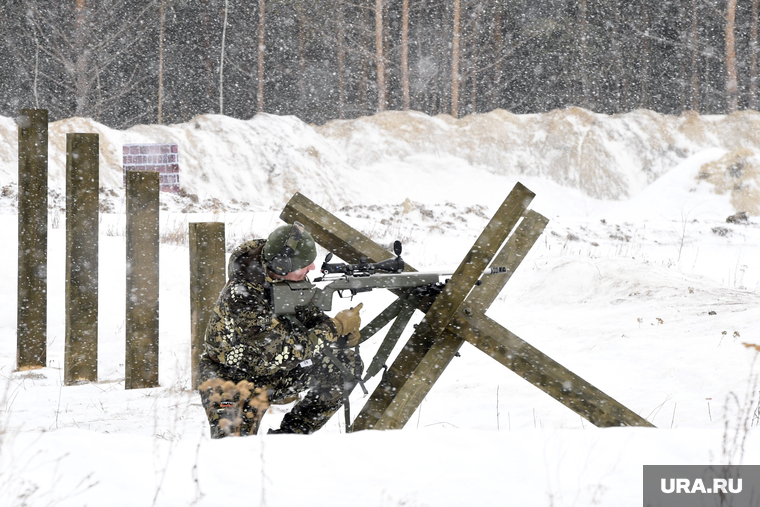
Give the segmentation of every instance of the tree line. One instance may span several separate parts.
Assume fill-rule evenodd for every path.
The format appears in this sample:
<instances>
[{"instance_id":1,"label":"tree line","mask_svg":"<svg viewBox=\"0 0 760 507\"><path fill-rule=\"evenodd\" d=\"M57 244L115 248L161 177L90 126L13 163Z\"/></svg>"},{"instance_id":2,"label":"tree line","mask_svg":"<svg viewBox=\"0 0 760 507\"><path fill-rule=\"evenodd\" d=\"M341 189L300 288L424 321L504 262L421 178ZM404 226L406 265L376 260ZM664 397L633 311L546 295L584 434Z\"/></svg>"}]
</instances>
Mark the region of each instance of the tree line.
<instances>
[{"instance_id":1,"label":"tree line","mask_svg":"<svg viewBox=\"0 0 760 507\"><path fill-rule=\"evenodd\" d=\"M217 113L247 119L259 112L296 116L311 124L372 114L386 110L417 110L431 115L446 113L459 117L501 108L517 113L536 113L575 105L609 115L644 108L670 115L690 110L710 115L757 107L758 0L82 0L6 0L0 8L3 49L0 53L0 115L13 117L23 107L47 107L53 120L75 116L91 117L111 127L124 128L140 123L172 123L186 121L198 114Z\"/></svg>"}]
</instances>

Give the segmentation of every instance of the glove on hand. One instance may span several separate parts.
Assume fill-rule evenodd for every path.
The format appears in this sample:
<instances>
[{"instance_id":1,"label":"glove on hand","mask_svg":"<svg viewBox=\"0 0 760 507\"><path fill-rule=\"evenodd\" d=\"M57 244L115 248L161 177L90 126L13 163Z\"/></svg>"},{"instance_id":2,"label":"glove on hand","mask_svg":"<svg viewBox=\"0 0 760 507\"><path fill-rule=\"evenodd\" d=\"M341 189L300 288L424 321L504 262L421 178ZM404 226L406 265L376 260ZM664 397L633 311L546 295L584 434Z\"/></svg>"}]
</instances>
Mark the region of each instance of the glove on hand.
<instances>
[{"instance_id":1,"label":"glove on hand","mask_svg":"<svg viewBox=\"0 0 760 507\"><path fill-rule=\"evenodd\" d=\"M335 317L331 319L336 328L339 336L349 335L347 346L352 347L359 343L358 342L360 337L359 331L361 323L359 312L363 308L363 303L360 304L353 308L340 311Z\"/></svg>"},{"instance_id":2,"label":"glove on hand","mask_svg":"<svg viewBox=\"0 0 760 507\"><path fill-rule=\"evenodd\" d=\"M361 332L357 331L352 333L347 336L347 341L346 346L349 348L356 347L359 343L360 337L360 333Z\"/></svg>"}]
</instances>

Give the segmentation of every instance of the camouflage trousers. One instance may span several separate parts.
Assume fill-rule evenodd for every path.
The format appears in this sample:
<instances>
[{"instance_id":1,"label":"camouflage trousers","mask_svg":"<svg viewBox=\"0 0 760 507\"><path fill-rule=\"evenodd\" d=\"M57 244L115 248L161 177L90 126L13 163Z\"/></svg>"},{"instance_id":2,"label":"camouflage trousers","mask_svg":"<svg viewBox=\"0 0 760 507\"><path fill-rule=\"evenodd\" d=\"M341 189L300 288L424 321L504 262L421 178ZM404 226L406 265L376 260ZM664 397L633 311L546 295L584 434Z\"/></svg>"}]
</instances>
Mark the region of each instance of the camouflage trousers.
<instances>
[{"instance_id":1,"label":"camouflage trousers","mask_svg":"<svg viewBox=\"0 0 760 507\"><path fill-rule=\"evenodd\" d=\"M310 434L320 429L342 405L344 393L354 388L357 382L356 378L346 379L337 366L327 356L319 355L312 359L310 364L269 376L251 377L242 371L219 364L205 354L201 357L199 376L199 389L202 402L208 418L212 438L220 438L233 435L240 436L257 434L261 420L270 404L287 403L297 398L300 393L308 391L305 397L296 403L290 412L285 414L278 433ZM359 354L350 349L332 349L336 358L358 377L363 372L363 365Z\"/></svg>"}]
</instances>

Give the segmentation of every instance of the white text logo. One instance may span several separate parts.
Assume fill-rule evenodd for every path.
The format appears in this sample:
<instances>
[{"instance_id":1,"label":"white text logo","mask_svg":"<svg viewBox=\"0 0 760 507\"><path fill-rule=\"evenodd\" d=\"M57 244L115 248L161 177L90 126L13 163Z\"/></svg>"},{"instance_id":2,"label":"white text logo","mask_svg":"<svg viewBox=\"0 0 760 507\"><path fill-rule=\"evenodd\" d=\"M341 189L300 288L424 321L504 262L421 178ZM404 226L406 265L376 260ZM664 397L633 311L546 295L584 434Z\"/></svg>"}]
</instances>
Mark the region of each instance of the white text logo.
<instances>
[{"instance_id":1,"label":"white text logo","mask_svg":"<svg viewBox=\"0 0 760 507\"><path fill-rule=\"evenodd\" d=\"M704 493L708 494L713 493L740 493L742 490L742 478L734 479L713 478L712 487L705 487L703 480L699 478L695 479L693 483L688 479L683 478L673 479L667 479L663 478L661 481L661 492L666 493Z\"/></svg>"}]
</instances>

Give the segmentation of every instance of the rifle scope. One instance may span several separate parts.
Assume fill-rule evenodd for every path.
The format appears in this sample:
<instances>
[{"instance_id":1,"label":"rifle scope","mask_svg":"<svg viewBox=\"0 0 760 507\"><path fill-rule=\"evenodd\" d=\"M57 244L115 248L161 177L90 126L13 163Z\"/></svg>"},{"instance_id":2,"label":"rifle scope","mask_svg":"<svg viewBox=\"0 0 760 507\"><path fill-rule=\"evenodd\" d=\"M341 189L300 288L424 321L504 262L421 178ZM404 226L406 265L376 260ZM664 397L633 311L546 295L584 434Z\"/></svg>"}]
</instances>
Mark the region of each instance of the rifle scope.
<instances>
[{"instance_id":1,"label":"rifle scope","mask_svg":"<svg viewBox=\"0 0 760 507\"><path fill-rule=\"evenodd\" d=\"M394 251L398 257L375 263L369 263L366 258L362 258L359 264L336 263L328 264L334 254L328 253L321 267L321 271L324 275L331 274L345 274L351 276L366 276L377 272L394 273L399 273L404 270L405 264L403 260L400 256L402 249L400 241L394 241Z\"/></svg>"}]
</instances>

